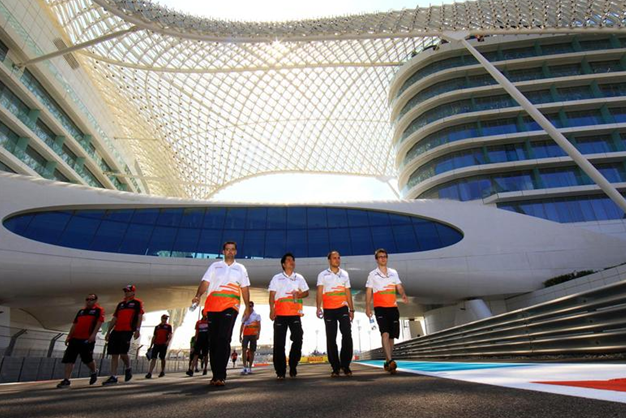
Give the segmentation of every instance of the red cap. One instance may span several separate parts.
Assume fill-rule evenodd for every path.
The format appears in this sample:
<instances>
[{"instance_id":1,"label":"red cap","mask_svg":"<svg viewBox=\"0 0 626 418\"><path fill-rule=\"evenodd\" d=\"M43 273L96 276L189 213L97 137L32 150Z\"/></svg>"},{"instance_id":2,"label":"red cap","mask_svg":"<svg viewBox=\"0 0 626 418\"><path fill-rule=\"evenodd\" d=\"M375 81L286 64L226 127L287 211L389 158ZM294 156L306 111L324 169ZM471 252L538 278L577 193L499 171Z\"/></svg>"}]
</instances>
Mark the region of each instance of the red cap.
<instances>
[{"instance_id":1,"label":"red cap","mask_svg":"<svg viewBox=\"0 0 626 418\"><path fill-rule=\"evenodd\" d=\"M123 288L124 292L125 291L135 292L136 291L136 287L133 285L128 285Z\"/></svg>"}]
</instances>

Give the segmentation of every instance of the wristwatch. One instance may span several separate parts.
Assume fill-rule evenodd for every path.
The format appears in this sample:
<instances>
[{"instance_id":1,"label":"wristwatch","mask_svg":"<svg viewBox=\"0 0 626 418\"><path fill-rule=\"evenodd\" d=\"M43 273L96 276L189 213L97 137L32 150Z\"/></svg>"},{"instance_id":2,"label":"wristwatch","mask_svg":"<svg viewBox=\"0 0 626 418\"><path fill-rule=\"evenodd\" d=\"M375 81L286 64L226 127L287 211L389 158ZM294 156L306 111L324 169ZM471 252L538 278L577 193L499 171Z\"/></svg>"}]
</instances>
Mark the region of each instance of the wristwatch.
<instances>
[{"instance_id":1,"label":"wristwatch","mask_svg":"<svg viewBox=\"0 0 626 418\"><path fill-rule=\"evenodd\" d=\"M356 311L354 309L350 309L349 312L353 313Z\"/></svg>"}]
</instances>

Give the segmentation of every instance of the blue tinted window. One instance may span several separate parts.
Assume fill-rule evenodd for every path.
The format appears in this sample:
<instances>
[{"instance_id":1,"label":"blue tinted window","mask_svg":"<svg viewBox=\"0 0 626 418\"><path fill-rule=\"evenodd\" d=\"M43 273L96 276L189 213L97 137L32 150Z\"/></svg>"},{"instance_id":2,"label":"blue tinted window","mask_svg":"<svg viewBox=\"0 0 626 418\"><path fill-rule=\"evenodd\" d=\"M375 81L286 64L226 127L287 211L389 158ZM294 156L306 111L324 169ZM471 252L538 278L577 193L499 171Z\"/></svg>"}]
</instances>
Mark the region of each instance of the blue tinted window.
<instances>
[{"instance_id":1,"label":"blue tinted window","mask_svg":"<svg viewBox=\"0 0 626 418\"><path fill-rule=\"evenodd\" d=\"M285 249L286 239L286 230L268 230L266 236L265 245L265 249L264 253L266 258L280 258L288 251Z\"/></svg>"},{"instance_id":2,"label":"blue tinted window","mask_svg":"<svg viewBox=\"0 0 626 418\"><path fill-rule=\"evenodd\" d=\"M220 250L221 255L221 250L224 242L231 241L237 243L238 256L242 256L245 255L244 239L244 235L245 231L240 229L236 230L224 229L222 237L222 242L217 243Z\"/></svg>"},{"instance_id":3,"label":"blue tinted window","mask_svg":"<svg viewBox=\"0 0 626 418\"><path fill-rule=\"evenodd\" d=\"M124 237L129 224L125 223L103 220L100 225L91 243L90 249L94 251L113 252L117 252Z\"/></svg>"},{"instance_id":4,"label":"blue tinted window","mask_svg":"<svg viewBox=\"0 0 626 418\"><path fill-rule=\"evenodd\" d=\"M146 254L156 256L169 257L178 231L177 228L157 226L154 229Z\"/></svg>"},{"instance_id":5,"label":"blue tinted window","mask_svg":"<svg viewBox=\"0 0 626 418\"><path fill-rule=\"evenodd\" d=\"M368 214L369 220L369 224L372 226L386 226L390 225L389 214L384 212L379 212L369 211Z\"/></svg>"},{"instance_id":6,"label":"blue tinted window","mask_svg":"<svg viewBox=\"0 0 626 418\"><path fill-rule=\"evenodd\" d=\"M153 231L154 227L149 225L134 224L130 224L128 228L124 239L120 247L120 252L128 254L145 255L148 251L148 244ZM136 218L140 211L138 210L135 215Z\"/></svg>"},{"instance_id":7,"label":"blue tinted window","mask_svg":"<svg viewBox=\"0 0 626 418\"><path fill-rule=\"evenodd\" d=\"M395 241L397 245L398 251L403 252L413 252L418 251L418 246L416 237L414 231L413 226L409 224L410 225L397 225L392 227L393 232L395 237Z\"/></svg>"},{"instance_id":8,"label":"blue tinted window","mask_svg":"<svg viewBox=\"0 0 626 418\"><path fill-rule=\"evenodd\" d=\"M339 251L340 254L349 255L355 254L352 249L350 237L349 228L330 228L328 232L329 232L329 246L325 256L329 251L334 250Z\"/></svg>"},{"instance_id":9,"label":"blue tinted window","mask_svg":"<svg viewBox=\"0 0 626 418\"><path fill-rule=\"evenodd\" d=\"M383 248L389 252L393 253L397 252L397 249L392 229L388 226L381 227L373 226L371 230L374 245L378 248Z\"/></svg>"},{"instance_id":10,"label":"blue tinted window","mask_svg":"<svg viewBox=\"0 0 626 418\"><path fill-rule=\"evenodd\" d=\"M76 215L85 218L96 219L100 220L104 217L105 211L103 210L87 210L83 211L80 211L80 213Z\"/></svg>"},{"instance_id":11,"label":"blue tinted window","mask_svg":"<svg viewBox=\"0 0 626 418\"><path fill-rule=\"evenodd\" d=\"M226 215L226 208L207 208L206 211L203 223L203 228L208 229L220 229L224 227L224 223Z\"/></svg>"},{"instance_id":12,"label":"blue tinted window","mask_svg":"<svg viewBox=\"0 0 626 418\"><path fill-rule=\"evenodd\" d=\"M74 216L69 222L61 239L58 244L64 246L81 249L88 249L93 238L102 220L81 216Z\"/></svg>"},{"instance_id":13,"label":"blue tinted window","mask_svg":"<svg viewBox=\"0 0 626 418\"><path fill-rule=\"evenodd\" d=\"M436 223L435 226L440 239L441 245L446 246L452 245L461 240L462 236L459 232L452 228L451 227Z\"/></svg>"},{"instance_id":14,"label":"blue tinted window","mask_svg":"<svg viewBox=\"0 0 626 418\"><path fill-rule=\"evenodd\" d=\"M292 252L296 258L301 257L308 257L307 244L307 237L306 230L288 230L287 233L286 248L286 252Z\"/></svg>"},{"instance_id":15,"label":"blue tinted window","mask_svg":"<svg viewBox=\"0 0 626 418\"><path fill-rule=\"evenodd\" d=\"M308 257L321 257L326 256L329 250L329 238L328 229L310 229L308 232Z\"/></svg>"},{"instance_id":16,"label":"blue tinted window","mask_svg":"<svg viewBox=\"0 0 626 418\"><path fill-rule=\"evenodd\" d=\"M306 228L306 208L298 207L289 207L287 213L287 227L297 229L302 228Z\"/></svg>"},{"instance_id":17,"label":"blue tinted window","mask_svg":"<svg viewBox=\"0 0 626 418\"><path fill-rule=\"evenodd\" d=\"M244 229L245 225L247 211L246 208L228 208L226 213L224 225L224 229Z\"/></svg>"},{"instance_id":18,"label":"blue tinted window","mask_svg":"<svg viewBox=\"0 0 626 418\"><path fill-rule=\"evenodd\" d=\"M188 208L184 209L180 225L181 227L196 228L201 228L203 224L205 209L203 208Z\"/></svg>"},{"instance_id":19,"label":"blue tinted window","mask_svg":"<svg viewBox=\"0 0 626 418\"><path fill-rule=\"evenodd\" d=\"M267 229L286 229L286 220L287 212L286 208L274 207L269 207L267 215Z\"/></svg>"},{"instance_id":20,"label":"blue tinted window","mask_svg":"<svg viewBox=\"0 0 626 418\"><path fill-rule=\"evenodd\" d=\"M434 224L429 222L421 222L419 223L415 223L414 226L415 231L420 249L420 250L424 251L439 248L441 247L441 242L436 228Z\"/></svg>"},{"instance_id":21,"label":"blue tinted window","mask_svg":"<svg viewBox=\"0 0 626 418\"><path fill-rule=\"evenodd\" d=\"M349 209L346 211L347 215L349 224L352 227L368 226L369 224L368 214L366 211L353 209Z\"/></svg>"},{"instance_id":22,"label":"blue tinted window","mask_svg":"<svg viewBox=\"0 0 626 418\"><path fill-rule=\"evenodd\" d=\"M197 258L216 258L222 254L222 246L224 241L226 241L222 239L222 229L203 229L201 232L196 255Z\"/></svg>"},{"instance_id":23,"label":"blue tinted window","mask_svg":"<svg viewBox=\"0 0 626 418\"><path fill-rule=\"evenodd\" d=\"M30 223L25 234L28 238L47 243L56 244L70 219L71 214L67 212L49 212L36 214Z\"/></svg>"},{"instance_id":24,"label":"blue tinted window","mask_svg":"<svg viewBox=\"0 0 626 418\"><path fill-rule=\"evenodd\" d=\"M244 247L245 251L241 251L245 254L245 258L263 258L264 254L265 246L265 231L253 230L248 230L245 234Z\"/></svg>"},{"instance_id":25,"label":"blue tinted window","mask_svg":"<svg viewBox=\"0 0 626 418\"><path fill-rule=\"evenodd\" d=\"M122 209L123 210L107 210L103 218L106 220L109 220L123 222L129 222L132 218L134 214L135 210L131 209L126 210Z\"/></svg>"},{"instance_id":26,"label":"blue tinted window","mask_svg":"<svg viewBox=\"0 0 626 418\"><path fill-rule=\"evenodd\" d=\"M172 248L172 252L191 253L195 253L196 251L200 235L201 229L195 228L180 228L176 237L176 239Z\"/></svg>"},{"instance_id":27,"label":"blue tinted window","mask_svg":"<svg viewBox=\"0 0 626 418\"><path fill-rule=\"evenodd\" d=\"M348 220L347 215L345 209L333 208L328 208L327 211L328 228L339 228L348 226Z\"/></svg>"},{"instance_id":28,"label":"blue tinted window","mask_svg":"<svg viewBox=\"0 0 626 418\"><path fill-rule=\"evenodd\" d=\"M137 209L134 214L132 220L132 224L138 224L153 225L156 221L159 215L159 209Z\"/></svg>"},{"instance_id":29,"label":"blue tinted window","mask_svg":"<svg viewBox=\"0 0 626 418\"><path fill-rule=\"evenodd\" d=\"M163 209L161 210L156 222L156 225L162 226L179 227L183 213L183 209L177 208L175 209Z\"/></svg>"},{"instance_id":30,"label":"blue tinted window","mask_svg":"<svg viewBox=\"0 0 626 418\"><path fill-rule=\"evenodd\" d=\"M267 209L265 208L249 208L247 218L246 225L246 229L266 229Z\"/></svg>"},{"instance_id":31,"label":"blue tinted window","mask_svg":"<svg viewBox=\"0 0 626 418\"><path fill-rule=\"evenodd\" d=\"M350 234L353 254L372 254L375 250L372 240L371 232L369 227L355 227L350 229Z\"/></svg>"},{"instance_id":32,"label":"blue tinted window","mask_svg":"<svg viewBox=\"0 0 626 418\"><path fill-rule=\"evenodd\" d=\"M393 214L389 214L389 217L392 225L401 225L410 224L411 222L411 218L407 216L403 215L395 214L391 213Z\"/></svg>"},{"instance_id":33,"label":"blue tinted window","mask_svg":"<svg viewBox=\"0 0 626 418\"><path fill-rule=\"evenodd\" d=\"M22 215L20 216L14 217L5 221L5 227L9 230L16 234L20 235L24 235L27 228L34 216L32 215Z\"/></svg>"},{"instance_id":34,"label":"blue tinted window","mask_svg":"<svg viewBox=\"0 0 626 418\"><path fill-rule=\"evenodd\" d=\"M307 218L308 228L327 228L326 210L325 208L307 208Z\"/></svg>"}]
</instances>

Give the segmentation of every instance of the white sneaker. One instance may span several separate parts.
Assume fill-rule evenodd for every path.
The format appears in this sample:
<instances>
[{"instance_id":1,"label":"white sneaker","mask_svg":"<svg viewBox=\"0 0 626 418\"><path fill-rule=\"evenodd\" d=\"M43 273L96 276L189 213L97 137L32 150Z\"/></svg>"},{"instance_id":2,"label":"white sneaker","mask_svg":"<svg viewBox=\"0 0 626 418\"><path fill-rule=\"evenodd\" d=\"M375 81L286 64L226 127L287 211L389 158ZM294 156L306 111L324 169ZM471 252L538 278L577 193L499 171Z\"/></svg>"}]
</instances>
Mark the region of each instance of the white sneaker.
<instances>
[{"instance_id":1,"label":"white sneaker","mask_svg":"<svg viewBox=\"0 0 626 418\"><path fill-rule=\"evenodd\" d=\"M247 369L248 368L243 368L240 374L243 375L244 375L248 374Z\"/></svg>"},{"instance_id":2,"label":"white sneaker","mask_svg":"<svg viewBox=\"0 0 626 418\"><path fill-rule=\"evenodd\" d=\"M248 370L247 374L253 374L252 369L250 368L248 368Z\"/></svg>"}]
</instances>

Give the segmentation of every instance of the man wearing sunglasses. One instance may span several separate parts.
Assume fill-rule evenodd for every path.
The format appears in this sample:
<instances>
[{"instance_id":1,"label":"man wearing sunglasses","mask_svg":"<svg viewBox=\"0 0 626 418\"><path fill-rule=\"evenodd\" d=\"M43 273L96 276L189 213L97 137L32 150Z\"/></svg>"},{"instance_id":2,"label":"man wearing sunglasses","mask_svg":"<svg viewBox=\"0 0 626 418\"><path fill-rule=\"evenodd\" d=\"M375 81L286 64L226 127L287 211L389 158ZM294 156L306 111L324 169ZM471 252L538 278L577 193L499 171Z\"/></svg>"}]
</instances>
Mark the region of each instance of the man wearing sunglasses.
<instances>
[{"instance_id":1,"label":"man wearing sunglasses","mask_svg":"<svg viewBox=\"0 0 626 418\"><path fill-rule=\"evenodd\" d=\"M142 301L135 298L136 287L133 285L128 285L123 288L125 299L118 304L108 328L107 333L105 338L108 342L108 352L111 356L111 376L102 384L105 385L117 384L118 380L116 376L117 372L119 357L121 357L125 367L125 381L127 382L132 379L132 371L128 354L130 347L132 338L137 339L140 337L140 330L144 312Z\"/></svg>"},{"instance_id":2,"label":"man wearing sunglasses","mask_svg":"<svg viewBox=\"0 0 626 418\"><path fill-rule=\"evenodd\" d=\"M257 341L259 338L261 330L261 316L254 311L254 302L250 301L248 306L251 310L250 315L246 318L242 318L242 321L240 329L240 341L242 344L242 355L243 369L241 375L252 374L252 367L257 346Z\"/></svg>"},{"instance_id":3,"label":"man wearing sunglasses","mask_svg":"<svg viewBox=\"0 0 626 418\"><path fill-rule=\"evenodd\" d=\"M394 339L399 338L399 311L397 303L397 294L400 294L404 303L409 302L396 270L387 267L388 257L388 252L381 248L375 251L375 257L378 267L369 273L366 285L366 314L370 319L372 315L371 305L373 301L375 315L381 335L383 348L386 360L384 364L384 370L394 374L396 371L397 366L396 362L393 358Z\"/></svg>"},{"instance_id":4,"label":"man wearing sunglasses","mask_svg":"<svg viewBox=\"0 0 626 418\"><path fill-rule=\"evenodd\" d=\"M71 384L70 379L76 358L80 355L82 362L88 366L91 372L90 377L89 384L92 385L97 381L98 371L93 357L93 353L97 334L104 320L104 309L97 305L97 295L93 294L89 294L85 300L85 307L79 310L74 320L65 342L67 347L62 360L65 365L65 377L57 386L57 388L69 388Z\"/></svg>"}]
</instances>

